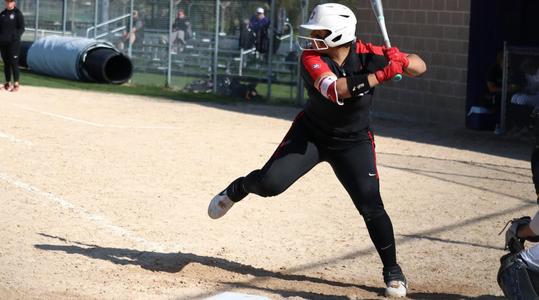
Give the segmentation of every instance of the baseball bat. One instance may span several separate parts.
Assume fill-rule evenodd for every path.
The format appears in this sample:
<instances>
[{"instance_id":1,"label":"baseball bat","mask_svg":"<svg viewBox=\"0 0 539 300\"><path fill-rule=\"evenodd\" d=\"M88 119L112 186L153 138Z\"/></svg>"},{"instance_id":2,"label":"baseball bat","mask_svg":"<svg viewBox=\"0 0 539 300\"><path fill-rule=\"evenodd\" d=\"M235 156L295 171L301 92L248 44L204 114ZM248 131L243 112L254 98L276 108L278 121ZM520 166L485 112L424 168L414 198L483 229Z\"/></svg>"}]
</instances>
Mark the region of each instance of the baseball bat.
<instances>
[{"instance_id":1,"label":"baseball bat","mask_svg":"<svg viewBox=\"0 0 539 300\"><path fill-rule=\"evenodd\" d=\"M387 30L385 20L382 2L381 0L371 0L371 5L376 18L378 23L381 30L384 41L384 45L388 48L390 48L391 44ZM392 79L395 81L400 81L402 78L402 74L398 74Z\"/></svg>"}]
</instances>

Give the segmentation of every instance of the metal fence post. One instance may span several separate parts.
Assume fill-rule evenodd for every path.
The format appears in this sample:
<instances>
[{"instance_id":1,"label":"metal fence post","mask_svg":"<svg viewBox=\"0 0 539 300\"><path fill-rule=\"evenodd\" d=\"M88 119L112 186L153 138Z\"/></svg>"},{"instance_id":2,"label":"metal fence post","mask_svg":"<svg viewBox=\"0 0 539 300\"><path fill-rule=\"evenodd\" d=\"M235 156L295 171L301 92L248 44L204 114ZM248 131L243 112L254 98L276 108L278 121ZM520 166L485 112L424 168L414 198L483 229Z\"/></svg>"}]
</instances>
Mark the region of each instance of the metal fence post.
<instances>
[{"instance_id":1,"label":"metal fence post","mask_svg":"<svg viewBox=\"0 0 539 300\"><path fill-rule=\"evenodd\" d=\"M36 0L35 5L35 16L34 37L34 41L37 40L38 31L39 23L39 6L40 0Z\"/></svg>"},{"instance_id":2,"label":"metal fence post","mask_svg":"<svg viewBox=\"0 0 539 300\"><path fill-rule=\"evenodd\" d=\"M301 50L298 56L297 79L298 84L297 87L297 104L299 105L303 105L304 101L304 84L302 78L301 71L302 73L301 64ZM307 18L308 12L309 1L307 0L301 0L301 23L305 23Z\"/></svg>"},{"instance_id":3,"label":"metal fence post","mask_svg":"<svg viewBox=\"0 0 539 300\"><path fill-rule=\"evenodd\" d=\"M270 13L269 37L268 63L268 87L267 96L268 100L271 100L272 96L272 75L273 71L272 64L273 52L275 33L274 27L275 25L275 0L271 0Z\"/></svg>"},{"instance_id":4,"label":"metal fence post","mask_svg":"<svg viewBox=\"0 0 539 300\"><path fill-rule=\"evenodd\" d=\"M109 24L106 22L109 21L109 18L110 0L103 0L101 3L101 10L100 8L101 14L99 19L99 23L101 24L105 23L103 27L103 31L108 35L103 36L107 38L110 32L109 31Z\"/></svg>"},{"instance_id":5,"label":"metal fence post","mask_svg":"<svg viewBox=\"0 0 539 300\"><path fill-rule=\"evenodd\" d=\"M94 19L94 40L97 36L97 32L98 18L98 1L100 0L95 0L95 4Z\"/></svg>"},{"instance_id":6,"label":"metal fence post","mask_svg":"<svg viewBox=\"0 0 539 300\"><path fill-rule=\"evenodd\" d=\"M174 5L173 1L175 0L170 0L169 3L169 22L168 35L167 64L168 64L167 68L166 83L166 87L171 87L171 73L172 61L171 63L172 55L172 30L174 14L173 12L174 10Z\"/></svg>"},{"instance_id":7,"label":"metal fence post","mask_svg":"<svg viewBox=\"0 0 539 300\"><path fill-rule=\"evenodd\" d=\"M505 133L506 131L507 115L506 117L507 111L507 103L508 81L509 78L508 73L508 50L507 41L504 41L503 60L502 92L501 102L500 119L500 133Z\"/></svg>"},{"instance_id":8,"label":"metal fence post","mask_svg":"<svg viewBox=\"0 0 539 300\"><path fill-rule=\"evenodd\" d=\"M215 3L216 6L215 11L216 20L215 23L215 34L214 49L213 70L213 92L217 94L217 82L218 62L219 40L219 35L220 13L220 0L216 0Z\"/></svg>"},{"instance_id":9,"label":"metal fence post","mask_svg":"<svg viewBox=\"0 0 539 300\"><path fill-rule=\"evenodd\" d=\"M128 57L132 57L132 45L130 42L130 33L133 27L133 16L134 4L134 0L131 0L130 3L130 16L129 20L128 37Z\"/></svg>"},{"instance_id":10,"label":"metal fence post","mask_svg":"<svg viewBox=\"0 0 539 300\"><path fill-rule=\"evenodd\" d=\"M62 23L62 35L64 36L66 34L67 16L67 1L69 0L63 0L63 6Z\"/></svg>"}]
</instances>

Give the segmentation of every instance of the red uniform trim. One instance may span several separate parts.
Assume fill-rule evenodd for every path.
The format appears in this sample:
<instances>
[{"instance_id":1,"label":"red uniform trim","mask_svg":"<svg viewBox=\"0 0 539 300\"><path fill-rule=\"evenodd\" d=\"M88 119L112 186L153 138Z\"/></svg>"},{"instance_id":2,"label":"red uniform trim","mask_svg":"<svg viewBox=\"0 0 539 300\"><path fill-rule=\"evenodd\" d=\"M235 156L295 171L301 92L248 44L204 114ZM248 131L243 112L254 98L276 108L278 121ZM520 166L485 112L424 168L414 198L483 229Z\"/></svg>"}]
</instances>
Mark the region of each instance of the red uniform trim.
<instances>
[{"instance_id":1,"label":"red uniform trim","mask_svg":"<svg viewBox=\"0 0 539 300\"><path fill-rule=\"evenodd\" d=\"M286 147L286 143L293 129L296 125L299 120L303 117L304 113L304 111L301 111L295 118L289 130L281 142L272 156L272 158L277 158L280 153L282 149L285 145Z\"/></svg>"},{"instance_id":2,"label":"red uniform trim","mask_svg":"<svg viewBox=\"0 0 539 300\"><path fill-rule=\"evenodd\" d=\"M365 43L360 40L356 40L356 53L361 54L373 54L383 56L385 56L383 51L384 47L371 44L372 43ZM403 54L408 55L407 53L402 52Z\"/></svg>"},{"instance_id":3,"label":"red uniform trim","mask_svg":"<svg viewBox=\"0 0 539 300\"><path fill-rule=\"evenodd\" d=\"M383 47L381 46L377 46L370 43L365 43L360 40L356 40L356 53L361 54L372 54L384 56Z\"/></svg>"},{"instance_id":4,"label":"red uniform trim","mask_svg":"<svg viewBox=\"0 0 539 300\"><path fill-rule=\"evenodd\" d=\"M302 55L302 63L303 65L310 75L313 81L313 82L320 78L321 75L325 73L332 72L330 68L322 59L319 54L318 54L313 51L304 51Z\"/></svg>"},{"instance_id":5,"label":"red uniform trim","mask_svg":"<svg viewBox=\"0 0 539 300\"><path fill-rule=\"evenodd\" d=\"M377 167L377 159L376 155L375 146L374 138L371 131L369 129L368 135L371 142L372 152L373 150L374 162L375 166L376 178L379 179L379 173Z\"/></svg>"}]
</instances>

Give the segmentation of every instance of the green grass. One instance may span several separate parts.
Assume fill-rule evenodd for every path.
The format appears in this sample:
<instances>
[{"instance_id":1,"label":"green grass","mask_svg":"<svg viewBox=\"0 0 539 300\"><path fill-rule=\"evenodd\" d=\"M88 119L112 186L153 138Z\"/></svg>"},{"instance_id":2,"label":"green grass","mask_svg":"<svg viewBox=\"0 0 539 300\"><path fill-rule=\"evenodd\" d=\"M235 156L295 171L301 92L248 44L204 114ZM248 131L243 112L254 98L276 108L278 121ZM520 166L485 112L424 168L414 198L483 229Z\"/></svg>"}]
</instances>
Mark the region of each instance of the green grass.
<instances>
[{"instance_id":1,"label":"green grass","mask_svg":"<svg viewBox=\"0 0 539 300\"><path fill-rule=\"evenodd\" d=\"M130 83L121 85L100 84L94 83L80 82L45 76L33 73L26 70L21 70L21 84L24 85L64 89L87 90L102 92L153 97L175 100L190 101L204 101L222 103L236 103L243 102L243 100L219 95L203 93L198 94L192 93L188 93L181 91L183 87L198 78L191 77L173 76L171 82L172 88L165 88L165 74L135 73ZM286 105L293 105L296 103L295 96L296 92L294 87L291 99L290 92L290 86L284 85L272 85L272 97L271 101L266 101L267 89L267 84L261 83L257 85L257 90L263 99L259 103ZM3 67L0 63L0 68Z\"/></svg>"},{"instance_id":2,"label":"green grass","mask_svg":"<svg viewBox=\"0 0 539 300\"><path fill-rule=\"evenodd\" d=\"M88 90L102 92L153 97L162 98L173 100L192 101L205 101L223 103L232 103L240 101L229 97L212 94L202 94L186 93L177 89L164 87L164 82L161 76L161 82L158 82L158 75L146 74L134 76L133 83L117 85L80 82L50 77L36 74L22 70L21 79L21 85L55 88L81 90Z\"/></svg>"}]
</instances>

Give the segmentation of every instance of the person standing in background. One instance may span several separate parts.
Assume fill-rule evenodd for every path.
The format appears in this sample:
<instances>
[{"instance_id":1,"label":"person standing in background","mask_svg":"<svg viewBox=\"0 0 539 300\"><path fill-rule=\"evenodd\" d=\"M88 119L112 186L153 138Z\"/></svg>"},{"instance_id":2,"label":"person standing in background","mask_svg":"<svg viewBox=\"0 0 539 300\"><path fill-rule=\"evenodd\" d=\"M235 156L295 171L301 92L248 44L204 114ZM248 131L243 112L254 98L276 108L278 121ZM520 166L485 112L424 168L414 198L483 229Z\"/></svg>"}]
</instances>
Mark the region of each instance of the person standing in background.
<instances>
[{"instance_id":1,"label":"person standing in background","mask_svg":"<svg viewBox=\"0 0 539 300\"><path fill-rule=\"evenodd\" d=\"M128 42L132 47L136 49L140 49L143 47L144 33L144 22L142 18L137 10L132 10L132 28L129 28L129 31L124 31L122 37L118 43L117 42L117 47L121 50L125 49L125 43Z\"/></svg>"},{"instance_id":2,"label":"person standing in background","mask_svg":"<svg viewBox=\"0 0 539 300\"><path fill-rule=\"evenodd\" d=\"M183 52L187 40L191 38L192 31L191 28L191 24L185 13L184 9L179 9L177 16L172 26L172 31L171 42L175 48L173 53Z\"/></svg>"},{"instance_id":3,"label":"person standing in background","mask_svg":"<svg viewBox=\"0 0 539 300\"><path fill-rule=\"evenodd\" d=\"M24 18L22 13L16 6L15 0L5 0L5 4L6 8L0 14L0 53L4 64L5 84L1 87L7 91L14 92L19 91L19 77L20 77L18 64L21 40L22 35L25 31ZM13 85L11 82L13 74Z\"/></svg>"},{"instance_id":4,"label":"person standing in background","mask_svg":"<svg viewBox=\"0 0 539 300\"><path fill-rule=\"evenodd\" d=\"M257 7L255 15L252 16L249 23L249 27L253 32L257 33L268 26L270 22L268 18L265 16L265 12L263 8L261 7Z\"/></svg>"}]
</instances>

